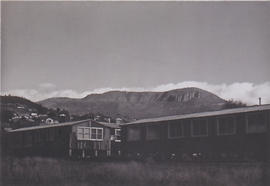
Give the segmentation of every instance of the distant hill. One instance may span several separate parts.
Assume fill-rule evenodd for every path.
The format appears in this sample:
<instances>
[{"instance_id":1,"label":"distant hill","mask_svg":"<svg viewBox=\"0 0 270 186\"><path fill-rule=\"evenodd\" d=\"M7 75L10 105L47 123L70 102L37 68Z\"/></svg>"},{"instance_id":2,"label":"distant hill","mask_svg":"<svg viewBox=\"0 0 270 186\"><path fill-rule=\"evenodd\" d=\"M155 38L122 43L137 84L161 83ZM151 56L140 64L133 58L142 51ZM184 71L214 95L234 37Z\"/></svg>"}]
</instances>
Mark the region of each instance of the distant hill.
<instances>
[{"instance_id":1,"label":"distant hill","mask_svg":"<svg viewBox=\"0 0 270 186\"><path fill-rule=\"evenodd\" d=\"M55 123L60 123L65 122L70 120L70 117L68 111L59 109L60 108L53 109L49 109L37 103L31 101L22 97L12 96L1 96L0 98L1 112L0 119L1 117L1 127L4 128L17 128L26 127L43 124L46 124L46 119L49 118L53 119Z\"/></svg>"},{"instance_id":2,"label":"distant hill","mask_svg":"<svg viewBox=\"0 0 270 186\"><path fill-rule=\"evenodd\" d=\"M39 121L30 119L25 117L27 114L28 116L32 113L40 114L44 114L47 113L48 109L42 106L27 99L21 97L13 96L1 96L0 98L1 112L1 127L6 127L17 128L31 126L36 125L40 122ZM17 118L12 121L9 120L15 117Z\"/></svg>"},{"instance_id":3,"label":"distant hill","mask_svg":"<svg viewBox=\"0 0 270 186\"><path fill-rule=\"evenodd\" d=\"M59 108L68 110L72 114L84 114L89 112L94 113L102 113L108 116L114 117L125 117L131 119L138 119L156 117L199 112L208 111L221 110L226 102L226 101L212 93L198 88L185 88L162 92L137 92L115 91L108 92L101 94L91 94L81 99L63 98L50 98L37 103L49 108Z\"/></svg>"},{"instance_id":4,"label":"distant hill","mask_svg":"<svg viewBox=\"0 0 270 186\"><path fill-rule=\"evenodd\" d=\"M0 99L1 106L1 110L7 110L15 112L21 114L32 112L41 113L45 113L49 110L47 108L37 103L36 103L24 98L15 96L1 96Z\"/></svg>"}]
</instances>

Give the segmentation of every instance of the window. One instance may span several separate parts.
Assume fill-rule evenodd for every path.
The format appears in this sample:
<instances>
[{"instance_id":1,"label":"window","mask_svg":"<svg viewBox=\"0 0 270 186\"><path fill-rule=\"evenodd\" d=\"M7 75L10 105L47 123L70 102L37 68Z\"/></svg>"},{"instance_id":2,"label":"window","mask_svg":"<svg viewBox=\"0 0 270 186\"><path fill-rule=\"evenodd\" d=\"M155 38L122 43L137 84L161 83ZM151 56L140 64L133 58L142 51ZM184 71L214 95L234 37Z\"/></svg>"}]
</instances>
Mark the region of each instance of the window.
<instances>
[{"instance_id":1,"label":"window","mask_svg":"<svg viewBox=\"0 0 270 186\"><path fill-rule=\"evenodd\" d=\"M193 119L192 124L191 136L195 137L206 136L208 135L208 127L207 120L205 119L196 119L198 120L194 120Z\"/></svg>"},{"instance_id":2,"label":"window","mask_svg":"<svg viewBox=\"0 0 270 186\"><path fill-rule=\"evenodd\" d=\"M174 122L170 122L168 128L168 137L171 138L177 138L184 137L184 125L183 121L172 121Z\"/></svg>"},{"instance_id":3,"label":"window","mask_svg":"<svg viewBox=\"0 0 270 186\"><path fill-rule=\"evenodd\" d=\"M267 131L266 120L266 115L263 113L253 113L248 115L247 116L247 133L258 133L265 132Z\"/></svg>"},{"instance_id":4,"label":"window","mask_svg":"<svg viewBox=\"0 0 270 186\"><path fill-rule=\"evenodd\" d=\"M84 139L84 134L83 136L84 132L84 128L80 127L81 128L77 128L77 139Z\"/></svg>"},{"instance_id":5,"label":"window","mask_svg":"<svg viewBox=\"0 0 270 186\"><path fill-rule=\"evenodd\" d=\"M103 128L98 128L92 127L91 130L91 139L94 140L103 140Z\"/></svg>"},{"instance_id":6,"label":"window","mask_svg":"<svg viewBox=\"0 0 270 186\"><path fill-rule=\"evenodd\" d=\"M91 139L90 132L90 127L78 127L77 130L77 138L80 140L89 140Z\"/></svg>"},{"instance_id":7,"label":"window","mask_svg":"<svg viewBox=\"0 0 270 186\"><path fill-rule=\"evenodd\" d=\"M141 131L139 127L128 127L127 130L128 137L127 135L127 141L136 141L140 140L141 136Z\"/></svg>"},{"instance_id":8,"label":"window","mask_svg":"<svg viewBox=\"0 0 270 186\"><path fill-rule=\"evenodd\" d=\"M103 140L103 128L91 127L78 127L77 130L77 139L80 140Z\"/></svg>"},{"instance_id":9,"label":"window","mask_svg":"<svg viewBox=\"0 0 270 186\"><path fill-rule=\"evenodd\" d=\"M217 135L228 135L235 134L236 130L235 119L232 117L225 117L217 119Z\"/></svg>"},{"instance_id":10,"label":"window","mask_svg":"<svg viewBox=\"0 0 270 186\"><path fill-rule=\"evenodd\" d=\"M155 140L160 139L160 130L159 126L147 126L146 131L146 139L149 140Z\"/></svg>"},{"instance_id":11,"label":"window","mask_svg":"<svg viewBox=\"0 0 270 186\"><path fill-rule=\"evenodd\" d=\"M115 129L115 140L116 142L120 142L121 140L121 132L120 134L121 129Z\"/></svg>"}]
</instances>

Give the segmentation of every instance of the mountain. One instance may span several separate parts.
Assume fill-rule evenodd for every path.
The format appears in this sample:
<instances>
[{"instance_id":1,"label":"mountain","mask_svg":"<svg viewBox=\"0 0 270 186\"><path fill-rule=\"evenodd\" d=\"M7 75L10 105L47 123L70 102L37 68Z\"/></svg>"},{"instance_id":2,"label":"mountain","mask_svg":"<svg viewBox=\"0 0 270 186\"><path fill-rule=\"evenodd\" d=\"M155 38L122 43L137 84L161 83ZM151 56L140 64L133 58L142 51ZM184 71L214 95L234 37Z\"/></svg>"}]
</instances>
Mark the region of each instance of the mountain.
<instances>
[{"instance_id":1,"label":"mountain","mask_svg":"<svg viewBox=\"0 0 270 186\"><path fill-rule=\"evenodd\" d=\"M72 114L84 114L89 112L94 113L101 113L113 117L121 117L131 119L138 119L173 115L218 110L222 109L226 101L220 98L214 94L198 88L185 88L162 92L136 92L116 91L112 91L101 94L91 94L81 99L65 98L50 98L37 103L49 108L55 108L66 109Z\"/></svg>"}]
</instances>

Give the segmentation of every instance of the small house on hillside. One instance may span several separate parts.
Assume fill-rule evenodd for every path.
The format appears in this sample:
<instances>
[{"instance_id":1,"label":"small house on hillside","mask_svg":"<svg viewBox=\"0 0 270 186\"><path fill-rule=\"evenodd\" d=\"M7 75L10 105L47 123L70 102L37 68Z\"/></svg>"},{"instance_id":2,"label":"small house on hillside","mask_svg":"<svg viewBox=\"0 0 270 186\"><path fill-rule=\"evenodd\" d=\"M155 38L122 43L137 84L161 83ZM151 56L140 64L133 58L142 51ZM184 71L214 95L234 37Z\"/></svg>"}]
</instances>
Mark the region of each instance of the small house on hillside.
<instances>
[{"instance_id":1,"label":"small house on hillside","mask_svg":"<svg viewBox=\"0 0 270 186\"><path fill-rule=\"evenodd\" d=\"M29 115L32 117L38 117L38 114L34 112L33 112Z\"/></svg>"},{"instance_id":2,"label":"small house on hillside","mask_svg":"<svg viewBox=\"0 0 270 186\"><path fill-rule=\"evenodd\" d=\"M65 157L86 158L101 157L116 156L120 155L120 142L119 144L120 136L120 129L119 125L111 123L103 123L92 120L87 120L47 125L22 128L14 130L6 131L6 140L4 149L9 155L24 156L42 156ZM117 135L117 137L113 136Z\"/></svg>"},{"instance_id":3,"label":"small house on hillside","mask_svg":"<svg viewBox=\"0 0 270 186\"><path fill-rule=\"evenodd\" d=\"M123 122L124 121L120 118L117 118L115 119L117 124L122 124Z\"/></svg>"},{"instance_id":4,"label":"small house on hillside","mask_svg":"<svg viewBox=\"0 0 270 186\"><path fill-rule=\"evenodd\" d=\"M45 122L47 124L53 124L54 122L55 121L51 118L47 118Z\"/></svg>"}]
</instances>

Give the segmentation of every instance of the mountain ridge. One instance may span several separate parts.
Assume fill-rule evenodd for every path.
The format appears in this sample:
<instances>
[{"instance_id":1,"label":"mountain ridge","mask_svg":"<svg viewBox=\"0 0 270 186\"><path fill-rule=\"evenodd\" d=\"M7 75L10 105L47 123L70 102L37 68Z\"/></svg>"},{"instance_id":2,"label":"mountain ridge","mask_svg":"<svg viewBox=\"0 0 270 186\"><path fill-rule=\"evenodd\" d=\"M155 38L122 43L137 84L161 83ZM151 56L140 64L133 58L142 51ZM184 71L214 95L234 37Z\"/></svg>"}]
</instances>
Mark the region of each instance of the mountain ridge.
<instances>
[{"instance_id":1,"label":"mountain ridge","mask_svg":"<svg viewBox=\"0 0 270 186\"><path fill-rule=\"evenodd\" d=\"M100 94L90 94L81 99L79 98L56 97L47 99L37 102L40 104L49 108L55 108L66 109L72 114L85 114L89 112L94 113L102 113L112 117L122 117L132 119L141 119L153 117L168 116L173 115L207 111L221 110L226 101L212 93L195 87L187 87L189 88L176 89L163 92L158 92L148 91L144 92L124 91L111 91Z\"/></svg>"}]
</instances>

